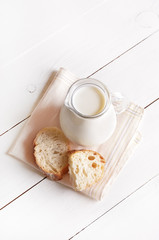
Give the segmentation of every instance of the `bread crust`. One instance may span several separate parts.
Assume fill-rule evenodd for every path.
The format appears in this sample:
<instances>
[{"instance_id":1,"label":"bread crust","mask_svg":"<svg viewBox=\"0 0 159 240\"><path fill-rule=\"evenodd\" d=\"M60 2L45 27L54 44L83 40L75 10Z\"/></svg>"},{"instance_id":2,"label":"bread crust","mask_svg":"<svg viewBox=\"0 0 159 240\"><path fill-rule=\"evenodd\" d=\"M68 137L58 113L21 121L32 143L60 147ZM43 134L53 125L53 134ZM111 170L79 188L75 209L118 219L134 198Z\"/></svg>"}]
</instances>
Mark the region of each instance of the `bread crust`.
<instances>
[{"instance_id":1,"label":"bread crust","mask_svg":"<svg viewBox=\"0 0 159 240\"><path fill-rule=\"evenodd\" d=\"M64 174L68 172L68 161L67 164L62 168L61 168L59 172L55 171L52 168L52 171L47 171L47 169L44 169L37 160L35 149L35 148L38 144L37 141L39 137L43 132L50 131L55 131L59 133L60 135L62 134L65 141L67 147L67 151L71 150L70 149L69 141L64 135L61 130L55 127L46 127L42 129L37 133L37 134L34 140L33 141L34 152L33 153L35 162L38 167L42 172L42 173L50 179L53 180L57 181L62 179Z\"/></svg>"},{"instance_id":2,"label":"bread crust","mask_svg":"<svg viewBox=\"0 0 159 240\"><path fill-rule=\"evenodd\" d=\"M61 172L58 173L54 172L50 173L52 172L47 172L45 169L45 171L39 166L38 165L39 168L43 173L46 177L52 180L57 181L62 179L64 174L66 174L68 171L68 165L64 167L61 171Z\"/></svg>"}]
</instances>

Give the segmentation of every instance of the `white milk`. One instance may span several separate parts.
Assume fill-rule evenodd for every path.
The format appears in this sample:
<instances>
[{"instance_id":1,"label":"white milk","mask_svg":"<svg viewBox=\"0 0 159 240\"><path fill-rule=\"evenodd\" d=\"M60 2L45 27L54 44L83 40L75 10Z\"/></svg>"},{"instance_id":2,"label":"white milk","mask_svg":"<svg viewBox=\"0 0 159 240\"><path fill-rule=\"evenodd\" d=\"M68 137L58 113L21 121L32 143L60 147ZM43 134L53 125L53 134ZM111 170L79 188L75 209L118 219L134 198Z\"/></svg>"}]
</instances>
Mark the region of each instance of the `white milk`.
<instances>
[{"instance_id":1,"label":"white milk","mask_svg":"<svg viewBox=\"0 0 159 240\"><path fill-rule=\"evenodd\" d=\"M73 96L73 105L75 109L79 112L84 115L91 116L99 114L104 108L106 103L105 97L99 88L92 86L81 86L81 87L77 89Z\"/></svg>"}]
</instances>

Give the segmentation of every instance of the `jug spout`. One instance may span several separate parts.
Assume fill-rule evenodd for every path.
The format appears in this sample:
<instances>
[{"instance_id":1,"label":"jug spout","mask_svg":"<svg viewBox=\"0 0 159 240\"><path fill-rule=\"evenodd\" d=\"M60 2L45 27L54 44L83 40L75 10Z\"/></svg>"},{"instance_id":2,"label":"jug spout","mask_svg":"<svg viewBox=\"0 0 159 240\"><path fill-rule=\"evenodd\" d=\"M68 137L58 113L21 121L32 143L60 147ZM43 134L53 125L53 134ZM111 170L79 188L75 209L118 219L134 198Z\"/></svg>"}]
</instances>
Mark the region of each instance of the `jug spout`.
<instances>
[{"instance_id":1,"label":"jug spout","mask_svg":"<svg viewBox=\"0 0 159 240\"><path fill-rule=\"evenodd\" d=\"M67 95L65 101L64 102L64 106L68 109L74 113L74 109L71 103L71 101L69 97L69 95Z\"/></svg>"}]
</instances>

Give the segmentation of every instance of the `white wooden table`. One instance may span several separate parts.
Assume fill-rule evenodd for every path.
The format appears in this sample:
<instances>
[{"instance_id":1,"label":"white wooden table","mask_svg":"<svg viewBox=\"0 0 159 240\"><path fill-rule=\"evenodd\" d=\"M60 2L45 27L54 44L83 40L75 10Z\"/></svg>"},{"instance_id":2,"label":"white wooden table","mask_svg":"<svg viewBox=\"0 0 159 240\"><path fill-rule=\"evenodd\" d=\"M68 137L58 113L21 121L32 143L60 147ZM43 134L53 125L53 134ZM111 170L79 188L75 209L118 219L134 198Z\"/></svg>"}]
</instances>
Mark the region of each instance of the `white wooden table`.
<instances>
[{"instance_id":1,"label":"white wooden table","mask_svg":"<svg viewBox=\"0 0 159 240\"><path fill-rule=\"evenodd\" d=\"M159 240L159 120L159 0L67 0L27 0L0 0L0 7L0 132L0 239L6 240L13 239L61 239L114 239L150 239ZM47 179L41 174L30 167L8 155L7 152L51 80L51 73L61 67L65 67L81 78L91 76L105 82L113 90L122 92L137 104L145 108L145 113L141 128L143 139L136 151L119 175L104 199L99 202L95 201Z\"/></svg>"}]
</instances>

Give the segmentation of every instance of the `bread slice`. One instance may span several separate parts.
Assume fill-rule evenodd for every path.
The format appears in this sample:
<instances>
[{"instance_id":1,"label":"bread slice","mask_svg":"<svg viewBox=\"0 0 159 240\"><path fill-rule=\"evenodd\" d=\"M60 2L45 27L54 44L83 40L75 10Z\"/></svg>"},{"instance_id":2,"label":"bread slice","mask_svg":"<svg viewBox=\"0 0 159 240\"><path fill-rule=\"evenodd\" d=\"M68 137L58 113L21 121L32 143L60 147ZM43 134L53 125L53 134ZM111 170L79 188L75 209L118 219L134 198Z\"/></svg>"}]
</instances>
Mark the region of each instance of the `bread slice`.
<instances>
[{"instance_id":1,"label":"bread slice","mask_svg":"<svg viewBox=\"0 0 159 240\"><path fill-rule=\"evenodd\" d=\"M100 154L94 151L90 150L83 150L77 151L79 150L75 151L70 151L69 156L69 173L75 189L79 191L81 191L91 186L102 178L104 171L105 160L104 159Z\"/></svg>"},{"instance_id":2,"label":"bread slice","mask_svg":"<svg viewBox=\"0 0 159 240\"><path fill-rule=\"evenodd\" d=\"M34 154L36 163L43 172L50 178L54 180L58 180L62 179L63 174L67 172L68 170L68 158L67 153L69 149L69 143L67 139L61 130L55 127L49 127L41 129L34 140Z\"/></svg>"}]
</instances>

